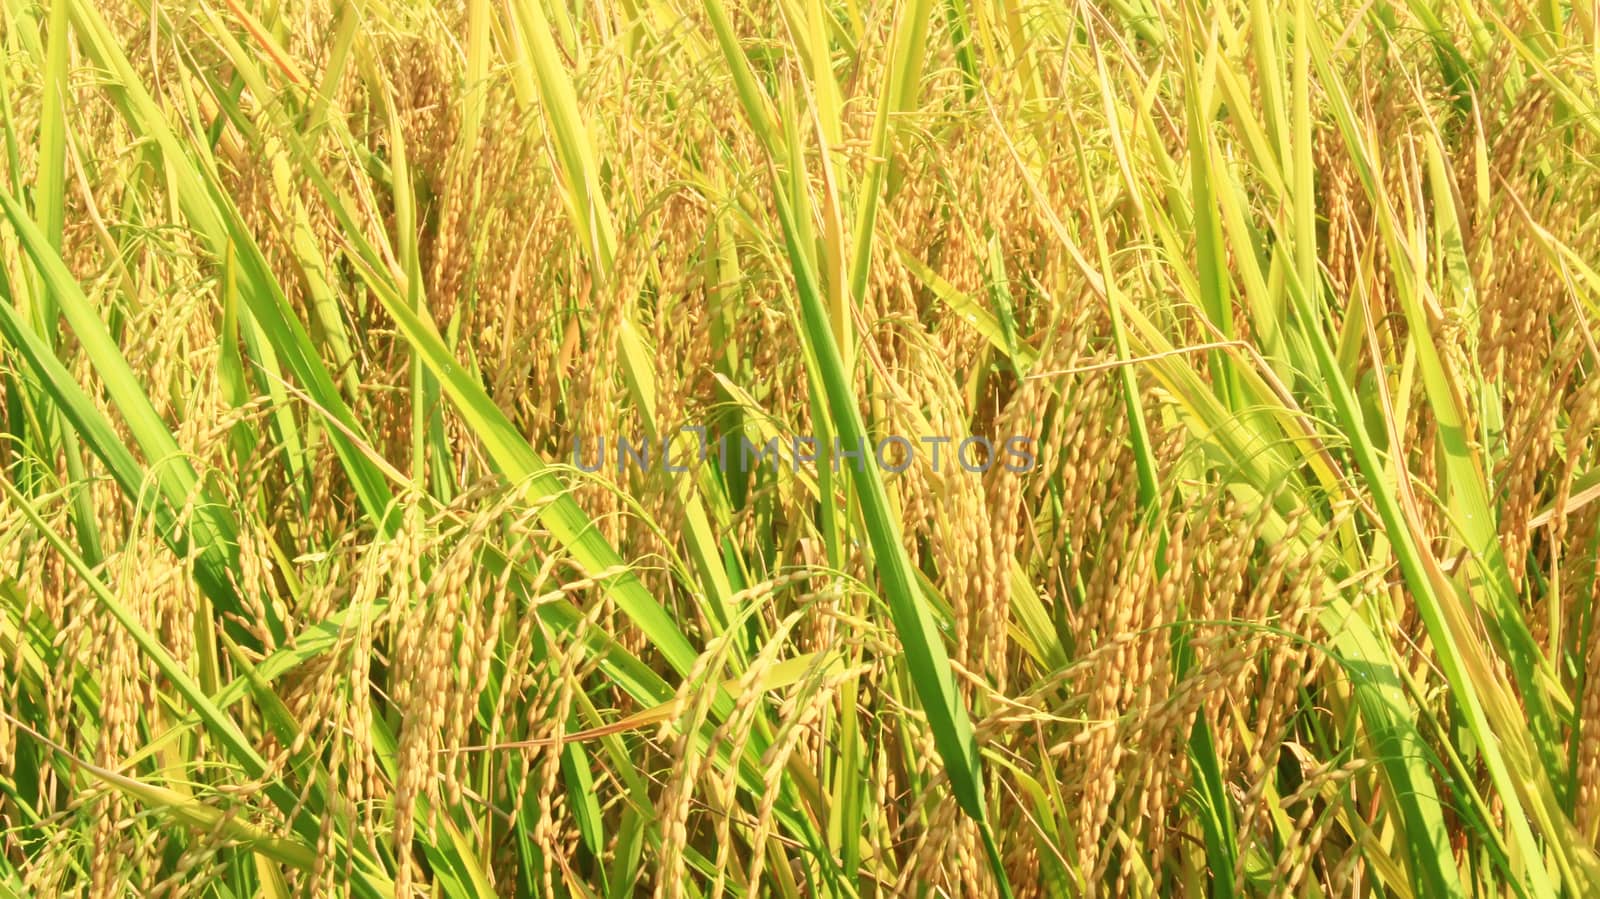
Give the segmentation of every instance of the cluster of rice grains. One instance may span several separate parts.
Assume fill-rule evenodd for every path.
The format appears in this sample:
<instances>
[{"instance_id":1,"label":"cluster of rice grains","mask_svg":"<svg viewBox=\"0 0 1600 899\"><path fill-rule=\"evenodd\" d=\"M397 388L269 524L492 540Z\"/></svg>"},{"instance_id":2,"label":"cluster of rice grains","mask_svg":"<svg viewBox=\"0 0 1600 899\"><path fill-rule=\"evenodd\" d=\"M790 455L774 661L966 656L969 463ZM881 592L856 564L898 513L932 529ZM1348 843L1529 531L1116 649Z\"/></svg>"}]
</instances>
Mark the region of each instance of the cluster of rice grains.
<instances>
[{"instance_id":1,"label":"cluster of rice grains","mask_svg":"<svg viewBox=\"0 0 1600 899\"><path fill-rule=\"evenodd\" d=\"M586 567L540 517L551 502L504 483L471 420L416 368L416 351L348 259L357 236L375 248L536 454L564 464L577 437L655 436L696 425L764 438L819 433L819 410L773 195L773 139L753 134L707 13L723 4L604 4L551 17L558 65L570 69L612 232L585 244L565 156L524 31L544 18L479 3L364 11L312 2L255 11L273 25L226 24L211 12L114 5L105 15L141 82L207 162L360 426L358 453L379 461L397 499L388 519L364 509L321 410L291 378L218 374L266 337L238 331L230 260L210 255L141 135L78 65L61 256L110 325L153 407L239 528L227 573L244 614L218 616L178 554L198 498L158 526L148 497L128 496L54 418L10 421L13 411L50 408L19 353L0 352L0 397L11 424L0 462L20 492L0 498L0 847L6 878L38 895L186 895L212 877L311 895L441 895L484 885L503 895L996 894L979 825L962 809L904 666L847 478L821 496L817 470L566 472L566 490L662 617L615 588L623 569ZM1419 623L1345 447L1319 406L1236 412L1304 423L1334 488L1252 482L1214 429L1197 425L1177 371L1220 396L1217 353L1174 351L1121 361L1103 275L1178 349L1217 339L1192 303L1195 210L1156 217L1154 205L1185 202L1186 98L1146 77L1185 51L1148 47L1086 8L1084 21L1142 97L1120 97L1083 44L1014 51L1018 76L973 86L942 19L931 24L916 111L900 117L863 298L851 308L851 383L873 436L1031 435L1038 460L1032 470L973 473L918 452L902 473L882 472L904 550L925 584L985 761L985 798L1009 884L1019 896L1181 894L1206 888L1210 826L1226 828L1238 890L1283 895L1384 891L1398 875L1379 820L1389 810L1329 638L1333 608L1390 617L1385 649L1426 687L1426 716L1446 710ZM1431 204L1455 202L1466 273L1430 262L1406 276L1475 284L1471 316L1433 304L1434 340L1450 365L1477 373L1493 394L1459 397L1486 452L1500 536L1530 629L1546 653L1600 663L1600 628L1590 627L1600 522L1591 500L1600 404L1593 326L1554 241L1592 266L1600 256L1599 181L1573 148L1543 149L1571 110L1503 53L1486 68L1477 104L1440 138L1417 113L1445 119L1458 98L1436 73L1402 70L1377 42L1348 59L1392 206L1377 208L1331 115L1314 121L1320 268L1337 307L1365 324L1335 337L1374 415L1395 403L1384 462L1415 485L1424 537L1440 550L1459 545L1443 502L1442 439L1407 348L1412 337L1379 215L1429 221ZM838 145L807 150L808 189L818 198L865 172L898 20L891 4L872 4L802 36L778 5L740 4L731 19L772 94L794 105L810 42L853 31L834 73L850 98L830 123ZM233 721L264 764L254 775L43 532L84 555L111 597ZM226 42L271 29L271 81L241 80L221 103L196 73L233 78ZM1574 820L1590 843L1600 834L1600 738L1576 742ZM128 446L138 445L82 347L64 332L58 355ZM8 38L11 134L33 134L42 104ZM1562 669L1583 729L1600 719L1600 683ZM1240 339L1257 338L1231 243L1226 254ZM1425 148L1443 139L1455 198L1434 197ZM13 235L0 227L0 263L18 284L34 276ZM480 14L495 21L489 63L466 38ZM1105 115L1122 103L1149 117L1137 136ZM96 548L73 538L85 513L99 523ZM1028 17L991 22L1015 38ZM688 641L679 656L660 621Z\"/></svg>"}]
</instances>

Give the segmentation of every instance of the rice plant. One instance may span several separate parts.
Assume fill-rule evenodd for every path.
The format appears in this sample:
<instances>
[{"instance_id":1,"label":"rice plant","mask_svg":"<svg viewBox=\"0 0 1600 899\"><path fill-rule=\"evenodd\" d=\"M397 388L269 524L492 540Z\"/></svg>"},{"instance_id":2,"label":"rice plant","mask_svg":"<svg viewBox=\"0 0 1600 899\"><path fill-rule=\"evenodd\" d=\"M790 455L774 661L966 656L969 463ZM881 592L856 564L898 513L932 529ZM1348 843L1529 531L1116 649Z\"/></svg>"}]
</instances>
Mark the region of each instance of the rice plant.
<instances>
[{"instance_id":1,"label":"rice plant","mask_svg":"<svg viewBox=\"0 0 1600 899\"><path fill-rule=\"evenodd\" d=\"M0 0L0 896L1006 896L1600 896L1600 627L1600 378L1600 14L1592 2L1000 0L448 0Z\"/></svg>"}]
</instances>

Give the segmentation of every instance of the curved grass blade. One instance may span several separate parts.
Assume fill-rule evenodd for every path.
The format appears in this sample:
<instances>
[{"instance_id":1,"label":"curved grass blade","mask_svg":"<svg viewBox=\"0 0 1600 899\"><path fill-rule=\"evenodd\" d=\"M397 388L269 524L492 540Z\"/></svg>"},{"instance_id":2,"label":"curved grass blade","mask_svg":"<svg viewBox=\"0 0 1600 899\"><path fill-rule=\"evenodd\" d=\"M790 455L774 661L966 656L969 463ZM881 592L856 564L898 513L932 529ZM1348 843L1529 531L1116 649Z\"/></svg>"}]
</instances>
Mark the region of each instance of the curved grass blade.
<instances>
[{"instance_id":1,"label":"curved grass blade","mask_svg":"<svg viewBox=\"0 0 1600 899\"><path fill-rule=\"evenodd\" d=\"M937 625L917 587L917 579L902 542L899 527L877 468L869 464L855 466L851 479L895 629L905 653L909 675L928 720L954 794L962 809L978 824L990 858L991 868L1004 896L1010 896L1010 887L987 814L983 795L982 764L971 723L961 699ZM867 444L866 429L830 327L827 307L820 295L814 264L797 238L798 226L783 189L773 191L800 300L802 337L807 349L807 363L816 366L815 379L822 384L833 429L848 447Z\"/></svg>"}]
</instances>

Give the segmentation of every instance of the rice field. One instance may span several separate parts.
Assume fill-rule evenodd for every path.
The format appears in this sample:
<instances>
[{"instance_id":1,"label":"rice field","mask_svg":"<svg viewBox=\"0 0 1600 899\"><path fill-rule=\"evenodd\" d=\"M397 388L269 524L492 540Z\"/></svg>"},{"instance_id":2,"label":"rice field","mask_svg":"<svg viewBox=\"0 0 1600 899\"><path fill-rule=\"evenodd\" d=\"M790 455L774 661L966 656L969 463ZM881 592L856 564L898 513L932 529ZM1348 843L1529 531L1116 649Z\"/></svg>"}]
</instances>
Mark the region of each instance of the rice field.
<instances>
[{"instance_id":1,"label":"rice field","mask_svg":"<svg viewBox=\"0 0 1600 899\"><path fill-rule=\"evenodd\" d=\"M0 897L1080 897L1587 897L1600 895L1600 569L1600 7L1561 0L1218 0L734 0L0 0Z\"/></svg>"}]
</instances>

